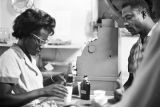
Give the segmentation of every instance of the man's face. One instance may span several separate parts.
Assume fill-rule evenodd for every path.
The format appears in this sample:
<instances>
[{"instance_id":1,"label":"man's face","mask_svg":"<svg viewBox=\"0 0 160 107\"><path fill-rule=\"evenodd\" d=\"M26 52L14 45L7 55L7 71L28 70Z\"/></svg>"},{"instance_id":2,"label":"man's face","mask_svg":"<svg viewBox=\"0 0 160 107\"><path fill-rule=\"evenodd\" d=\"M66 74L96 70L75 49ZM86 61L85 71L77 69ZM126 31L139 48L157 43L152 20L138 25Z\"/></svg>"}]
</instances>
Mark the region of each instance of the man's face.
<instances>
[{"instance_id":1,"label":"man's face","mask_svg":"<svg viewBox=\"0 0 160 107\"><path fill-rule=\"evenodd\" d=\"M123 8L122 11L122 16L124 20L124 25L129 32L133 35L140 34L138 33L142 32L143 28L143 26L142 26L144 18L141 12L136 8L131 8L131 6L127 6Z\"/></svg>"}]
</instances>

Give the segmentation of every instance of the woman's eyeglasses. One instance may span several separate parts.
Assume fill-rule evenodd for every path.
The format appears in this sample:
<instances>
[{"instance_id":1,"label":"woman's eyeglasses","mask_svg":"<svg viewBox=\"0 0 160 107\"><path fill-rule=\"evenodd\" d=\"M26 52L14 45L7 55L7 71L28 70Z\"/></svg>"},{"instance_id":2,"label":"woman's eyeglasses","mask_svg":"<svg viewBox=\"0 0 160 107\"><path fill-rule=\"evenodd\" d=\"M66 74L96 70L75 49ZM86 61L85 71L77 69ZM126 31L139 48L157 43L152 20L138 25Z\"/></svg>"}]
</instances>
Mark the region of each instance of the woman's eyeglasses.
<instances>
[{"instance_id":1,"label":"woman's eyeglasses","mask_svg":"<svg viewBox=\"0 0 160 107\"><path fill-rule=\"evenodd\" d=\"M35 34L32 34L33 37L37 40L38 40L38 41L40 45L44 45L44 44L48 43L48 40L44 40L40 38L40 37Z\"/></svg>"}]
</instances>

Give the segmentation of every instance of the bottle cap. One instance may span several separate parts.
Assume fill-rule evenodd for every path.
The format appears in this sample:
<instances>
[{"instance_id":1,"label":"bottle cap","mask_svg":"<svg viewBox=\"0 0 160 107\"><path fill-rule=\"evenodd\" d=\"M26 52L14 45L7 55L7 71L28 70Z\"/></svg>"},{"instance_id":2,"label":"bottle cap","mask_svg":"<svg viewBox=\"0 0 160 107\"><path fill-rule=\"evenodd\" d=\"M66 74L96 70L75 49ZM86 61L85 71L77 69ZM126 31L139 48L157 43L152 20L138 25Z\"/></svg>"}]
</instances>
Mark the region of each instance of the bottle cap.
<instances>
[{"instance_id":1,"label":"bottle cap","mask_svg":"<svg viewBox=\"0 0 160 107\"><path fill-rule=\"evenodd\" d=\"M82 78L89 77L87 75L83 75L85 76Z\"/></svg>"},{"instance_id":2,"label":"bottle cap","mask_svg":"<svg viewBox=\"0 0 160 107\"><path fill-rule=\"evenodd\" d=\"M73 81L73 75L71 74L67 76L67 83L72 83Z\"/></svg>"}]
</instances>

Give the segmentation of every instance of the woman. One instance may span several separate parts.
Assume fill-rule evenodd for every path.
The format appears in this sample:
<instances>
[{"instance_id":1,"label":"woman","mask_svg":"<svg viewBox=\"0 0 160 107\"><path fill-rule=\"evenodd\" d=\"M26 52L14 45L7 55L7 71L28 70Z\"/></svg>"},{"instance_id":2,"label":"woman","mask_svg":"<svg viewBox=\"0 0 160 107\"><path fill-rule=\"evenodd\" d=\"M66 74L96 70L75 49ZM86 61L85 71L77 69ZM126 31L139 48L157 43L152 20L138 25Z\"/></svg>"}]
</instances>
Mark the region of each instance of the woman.
<instances>
[{"instance_id":1,"label":"woman","mask_svg":"<svg viewBox=\"0 0 160 107\"><path fill-rule=\"evenodd\" d=\"M62 85L58 84L54 84L44 87L43 86L43 79L42 75L40 71L36 65L34 59L31 57L39 54L42 45L46 43L48 36L53 35L54 33L55 23L56 25L55 19L46 13L40 10L27 9L15 19L13 27L13 36L18 39L18 43L12 46L5 52L1 55L0 60L0 107L6 107L33 106L39 102L38 98L43 97L57 97L61 98L65 97L66 93L67 93L66 88Z\"/></svg>"}]
</instances>

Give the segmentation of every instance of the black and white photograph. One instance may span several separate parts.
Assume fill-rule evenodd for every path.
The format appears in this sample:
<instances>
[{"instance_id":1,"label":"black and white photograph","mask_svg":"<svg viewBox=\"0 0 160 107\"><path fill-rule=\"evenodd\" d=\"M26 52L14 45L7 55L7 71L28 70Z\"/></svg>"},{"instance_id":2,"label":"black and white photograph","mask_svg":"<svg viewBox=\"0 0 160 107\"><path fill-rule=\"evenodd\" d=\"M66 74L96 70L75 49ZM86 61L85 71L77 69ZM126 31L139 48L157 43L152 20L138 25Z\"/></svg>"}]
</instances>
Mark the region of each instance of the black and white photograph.
<instances>
[{"instance_id":1,"label":"black and white photograph","mask_svg":"<svg viewBox=\"0 0 160 107\"><path fill-rule=\"evenodd\" d=\"M0 0L0 107L160 107L160 78L160 5L160 0Z\"/></svg>"}]
</instances>

